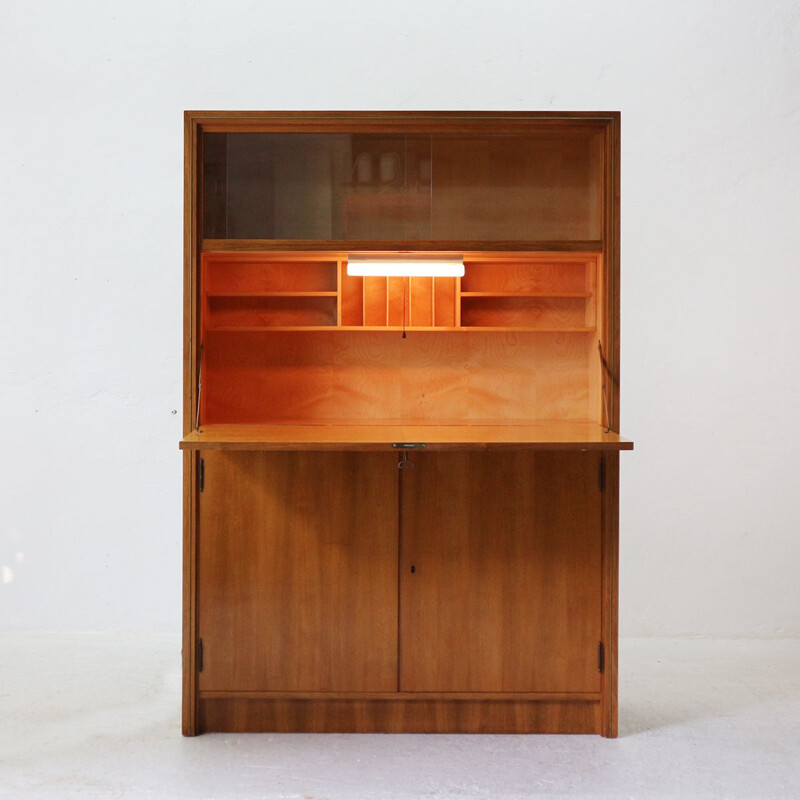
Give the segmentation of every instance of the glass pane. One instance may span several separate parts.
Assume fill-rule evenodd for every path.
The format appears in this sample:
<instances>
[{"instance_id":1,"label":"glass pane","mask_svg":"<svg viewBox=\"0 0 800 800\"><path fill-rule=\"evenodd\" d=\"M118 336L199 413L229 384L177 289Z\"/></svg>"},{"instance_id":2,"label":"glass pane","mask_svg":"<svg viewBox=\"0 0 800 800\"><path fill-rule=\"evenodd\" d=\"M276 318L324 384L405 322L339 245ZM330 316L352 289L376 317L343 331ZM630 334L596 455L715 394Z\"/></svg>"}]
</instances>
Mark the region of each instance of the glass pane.
<instances>
[{"instance_id":1,"label":"glass pane","mask_svg":"<svg viewBox=\"0 0 800 800\"><path fill-rule=\"evenodd\" d=\"M530 241L541 240L589 240L601 238L602 134L590 131L571 135L509 136L504 135L433 137L433 239L446 240Z\"/></svg>"},{"instance_id":2,"label":"glass pane","mask_svg":"<svg viewBox=\"0 0 800 800\"><path fill-rule=\"evenodd\" d=\"M590 128L579 132L525 135L279 134L205 134L203 141L203 228L205 238L373 241L490 241L588 240L601 238L602 132Z\"/></svg>"},{"instance_id":3,"label":"glass pane","mask_svg":"<svg viewBox=\"0 0 800 800\"><path fill-rule=\"evenodd\" d=\"M429 136L356 135L351 138L351 173L342 190L341 238L356 240L426 240L431 238L431 142Z\"/></svg>"},{"instance_id":4,"label":"glass pane","mask_svg":"<svg viewBox=\"0 0 800 800\"><path fill-rule=\"evenodd\" d=\"M430 138L399 135L303 134L207 134L204 138L204 234L206 238L243 238L333 240L430 239L430 214L430 185L431 181Z\"/></svg>"}]
</instances>

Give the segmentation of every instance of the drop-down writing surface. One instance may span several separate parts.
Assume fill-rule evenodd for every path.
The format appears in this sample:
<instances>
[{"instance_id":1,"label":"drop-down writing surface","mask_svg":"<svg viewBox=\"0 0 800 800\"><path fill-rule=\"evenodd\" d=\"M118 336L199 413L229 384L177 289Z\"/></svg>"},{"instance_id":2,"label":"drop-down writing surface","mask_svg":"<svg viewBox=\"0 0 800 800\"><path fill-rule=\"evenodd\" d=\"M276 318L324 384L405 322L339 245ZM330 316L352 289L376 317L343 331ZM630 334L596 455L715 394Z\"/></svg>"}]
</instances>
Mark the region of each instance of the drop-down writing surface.
<instances>
[{"instance_id":1,"label":"drop-down writing surface","mask_svg":"<svg viewBox=\"0 0 800 800\"><path fill-rule=\"evenodd\" d=\"M187 434L180 443L180 449L201 450L211 449L252 450L375 450L392 449L395 444L405 442L424 443L428 450L461 449L510 449L633 450L633 443L614 432L608 432L598 423L555 421L523 425L470 423L466 424L419 425L402 423L362 424L209 424Z\"/></svg>"}]
</instances>

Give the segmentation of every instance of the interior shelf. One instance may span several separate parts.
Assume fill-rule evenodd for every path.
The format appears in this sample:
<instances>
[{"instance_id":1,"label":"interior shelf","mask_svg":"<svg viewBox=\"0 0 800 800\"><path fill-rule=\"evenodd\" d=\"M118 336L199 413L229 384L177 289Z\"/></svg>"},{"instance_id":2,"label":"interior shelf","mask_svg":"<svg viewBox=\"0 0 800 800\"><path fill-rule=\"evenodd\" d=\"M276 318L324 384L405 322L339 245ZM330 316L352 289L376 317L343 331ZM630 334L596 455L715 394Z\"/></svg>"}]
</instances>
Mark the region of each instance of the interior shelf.
<instances>
[{"instance_id":1,"label":"interior shelf","mask_svg":"<svg viewBox=\"0 0 800 800\"><path fill-rule=\"evenodd\" d=\"M356 247L361 250L372 252L395 252L408 250L411 243L416 251L434 251L461 252L465 250L477 253L483 252L497 254L509 249L528 252L569 253L583 253L594 254L603 250L604 244L603 239L552 239L501 241L458 239L443 239L439 240L417 239L410 243L408 239L366 239L355 242L347 239L322 239L314 240L291 238L217 238L207 237L200 240L201 253L261 253L263 257L275 253L291 252L301 254L332 252L343 258Z\"/></svg>"},{"instance_id":2,"label":"interior shelf","mask_svg":"<svg viewBox=\"0 0 800 800\"><path fill-rule=\"evenodd\" d=\"M592 296L592 292L542 292L494 291L461 291L461 298L484 298L507 297L542 298L588 298Z\"/></svg>"},{"instance_id":3,"label":"interior shelf","mask_svg":"<svg viewBox=\"0 0 800 800\"><path fill-rule=\"evenodd\" d=\"M358 277L347 274L347 255L334 253L263 253L257 252L208 252L203 254L204 331L380 331L452 331L582 333L597 331L596 310L600 256L563 253L464 254L465 274L463 278Z\"/></svg>"},{"instance_id":4,"label":"interior shelf","mask_svg":"<svg viewBox=\"0 0 800 800\"><path fill-rule=\"evenodd\" d=\"M260 328L271 329L312 326L333 327L337 321L336 304L336 293L312 293L302 294L253 294L207 295L208 319L206 325L206 330Z\"/></svg>"},{"instance_id":5,"label":"interior shelf","mask_svg":"<svg viewBox=\"0 0 800 800\"><path fill-rule=\"evenodd\" d=\"M468 424L410 424L402 422L385 422L341 424L209 424L187 434L180 443L180 449L197 450L219 449L228 450L403 450L494 449L607 450L616 451L633 449L633 443L593 422L567 421L544 421L536 423L514 424L470 420Z\"/></svg>"},{"instance_id":6,"label":"interior shelf","mask_svg":"<svg viewBox=\"0 0 800 800\"><path fill-rule=\"evenodd\" d=\"M210 291L206 293L207 297L269 297L337 297L338 293L335 291L260 291L254 290L232 291Z\"/></svg>"},{"instance_id":7,"label":"interior shelf","mask_svg":"<svg viewBox=\"0 0 800 800\"><path fill-rule=\"evenodd\" d=\"M457 327L435 326L390 326L336 325L323 325L224 326L215 326L206 330L210 332L278 332L316 331L323 332L355 332L359 331L380 332L386 332L471 333L501 332L512 333L592 333L597 331L595 327L579 327L503 326L486 326L468 325Z\"/></svg>"}]
</instances>

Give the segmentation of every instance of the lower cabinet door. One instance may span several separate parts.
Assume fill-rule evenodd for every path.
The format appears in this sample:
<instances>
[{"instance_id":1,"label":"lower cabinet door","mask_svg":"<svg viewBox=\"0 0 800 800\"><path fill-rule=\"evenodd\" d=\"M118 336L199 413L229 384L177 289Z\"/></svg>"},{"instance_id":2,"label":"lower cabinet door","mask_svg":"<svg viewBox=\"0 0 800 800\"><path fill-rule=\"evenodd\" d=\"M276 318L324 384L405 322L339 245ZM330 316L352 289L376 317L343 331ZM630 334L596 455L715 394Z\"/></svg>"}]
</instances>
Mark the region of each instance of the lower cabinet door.
<instances>
[{"instance_id":1,"label":"lower cabinet door","mask_svg":"<svg viewBox=\"0 0 800 800\"><path fill-rule=\"evenodd\" d=\"M601 634L601 522L600 455L591 453L513 451L509 452L430 452L409 455L415 466L401 473L400 686L401 691L459 692L598 692L601 687L597 649Z\"/></svg>"},{"instance_id":2,"label":"lower cabinet door","mask_svg":"<svg viewBox=\"0 0 800 800\"><path fill-rule=\"evenodd\" d=\"M203 665L198 677L200 691L277 691L302 692L397 691L397 533L398 483L395 453L234 452L205 451L204 458L204 489L199 495L197 602L198 634L203 644Z\"/></svg>"}]
</instances>

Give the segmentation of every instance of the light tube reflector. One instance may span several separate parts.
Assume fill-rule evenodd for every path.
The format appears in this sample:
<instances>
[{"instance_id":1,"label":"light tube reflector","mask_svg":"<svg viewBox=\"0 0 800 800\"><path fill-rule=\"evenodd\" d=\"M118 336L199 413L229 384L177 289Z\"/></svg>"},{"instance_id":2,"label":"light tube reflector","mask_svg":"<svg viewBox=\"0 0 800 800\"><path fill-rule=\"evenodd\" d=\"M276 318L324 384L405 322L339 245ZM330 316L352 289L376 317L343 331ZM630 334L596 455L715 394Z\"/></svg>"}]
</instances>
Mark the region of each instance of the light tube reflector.
<instances>
[{"instance_id":1,"label":"light tube reflector","mask_svg":"<svg viewBox=\"0 0 800 800\"><path fill-rule=\"evenodd\" d=\"M388 258L351 256L348 260L346 273L350 276L405 277L462 277L465 272L463 259L455 258L435 258L421 259L399 258Z\"/></svg>"}]
</instances>

